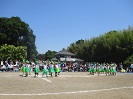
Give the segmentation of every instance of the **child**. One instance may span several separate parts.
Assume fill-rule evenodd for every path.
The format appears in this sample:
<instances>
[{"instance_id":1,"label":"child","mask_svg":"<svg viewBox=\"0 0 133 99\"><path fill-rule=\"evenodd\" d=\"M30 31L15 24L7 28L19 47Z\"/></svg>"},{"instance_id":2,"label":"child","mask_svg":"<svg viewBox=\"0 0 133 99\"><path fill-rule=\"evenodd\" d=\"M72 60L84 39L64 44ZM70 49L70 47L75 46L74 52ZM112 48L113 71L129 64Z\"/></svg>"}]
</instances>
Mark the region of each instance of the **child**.
<instances>
[{"instance_id":1,"label":"child","mask_svg":"<svg viewBox=\"0 0 133 99\"><path fill-rule=\"evenodd\" d=\"M28 64L28 72L30 76L31 73L31 64Z\"/></svg>"},{"instance_id":2,"label":"child","mask_svg":"<svg viewBox=\"0 0 133 99\"><path fill-rule=\"evenodd\" d=\"M112 69L112 75L116 75L116 64L113 64Z\"/></svg>"},{"instance_id":3,"label":"child","mask_svg":"<svg viewBox=\"0 0 133 99\"><path fill-rule=\"evenodd\" d=\"M52 60L50 63L50 67L49 67L51 76L52 78L52 74L56 71L54 71L54 66Z\"/></svg>"},{"instance_id":4,"label":"child","mask_svg":"<svg viewBox=\"0 0 133 99\"><path fill-rule=\"evenodd\" d=\"M47 78L48 76L47 77L48 72L47 65L44 61L43 71L42 76L43 78L45 73Z\"/></svg>"},{"instance_id":5,"label":"child","mask_svg":"<svg viewBox=\"0 0 133 99\"><path fill-rule=\"evenodd\" d=\"M26 64L25 71L25 77L28 77L28 72L29 72L28 68L28 64Z\"/></svg>"},{"instance_id":6,"label":"child","mask_svg":"<svg viewBox=\"0 0 133 99\"><path fill-rule=\"evenodd\" d=\"M39 66L37 65L35 65L35 69L34 70L35 76L33 77L38 77L39 71Z\"/></svg>"},{"instance_id":7,"label":"child","mask_svg":"<svg viewBox=\"0 0 133 99\"><path fill-rule=\"evenodd\" d=\"M25 63L23 63L21 69L21 70L23 74L21 75L22 77L25 73Z\"/></svg>"},{"instance_id":8,"label":"child","mask_svg":"<svg viewBox=\"0 0 133 99\"><path fill-rule=\"evenodd\" d=\"M106 64L105 71L106 76L109 75L110 75L110 68L109 64Z\"/></svg>"},{"instance_id":9,"label":"child","mask_svg":"<svg viewBox=\"0 0 133 99\"><path fill-rule=\"evenodd\" d=\"M89 65L89 67L88 71L90 74L91 76L92 72L92 66L91 65L93 64Z\"/></svg>"},{"instance_id":10,"label":"child","mask_svg":"<svg viewBox=\"0 0 133 99\"><path fill-rule=\"evenodd\" d=\"M55 69L55 77L59 77L57 75L58 72L59 74L60 70L58 66L58 63L55 63L55 67L54 65Z\"/></svg>"},{"instance_id":11,"label":"child","mask_svg":"<svg viewBox=\"0 0 133 99\"><path fill-rule=\"evenodd\" d=\"M25 77L27 77L30 72L30 65L28 60L26 60L26 64L27 63L25 67Z\"/></svg>"},{"instance_id":12,"label":"child","mask_svg":"<svg viewBox=\"0 0 133 99\"><path fill-rule=\"evenodd\" d=\"M58 75L60 75L61 68L60 67L60 62L58 62L58 66L59 70Z\"/></svg>"},{"instance_id":13,"label":"child","mask_svg":"<svg viewBox=\"0 0 133 99\"><path fill-rule=\"evenodd\" d=\"M98 77L100 74L101 70L100 66L101 68L101 64L98 64L97 69Z\"/></svg>"}]
</instances>

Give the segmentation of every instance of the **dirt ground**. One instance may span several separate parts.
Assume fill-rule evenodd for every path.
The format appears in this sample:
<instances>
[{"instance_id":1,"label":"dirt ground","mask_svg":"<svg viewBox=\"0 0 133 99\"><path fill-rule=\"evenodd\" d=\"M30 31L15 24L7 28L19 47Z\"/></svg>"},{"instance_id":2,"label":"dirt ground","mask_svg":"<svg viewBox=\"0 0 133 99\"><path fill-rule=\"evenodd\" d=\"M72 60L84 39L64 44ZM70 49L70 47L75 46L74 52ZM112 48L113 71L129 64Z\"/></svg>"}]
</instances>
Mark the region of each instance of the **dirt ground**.
<instances>
[{"instance_id":1,"label":"dirt ground","mask_svg":"<svg viewBox=\"0 0 133 99\"><path fill-rule=\"evenodd\" d=\"M54 99L52 98L57 99L133 99L133 73L127 74L129 73L119 73L115 76L107 76L104 74L103 74L99 76L97 74L93 75L90 75L86 72L61 72L61 74L57 77L50 77L50 75L47 79L46 77L42 78L41 73L40 73L38 78L35 78L33 73L27 77L22 77L18 75L23 74L20 72L0 72L0 99Z\"/></svg>"}]
</instances>

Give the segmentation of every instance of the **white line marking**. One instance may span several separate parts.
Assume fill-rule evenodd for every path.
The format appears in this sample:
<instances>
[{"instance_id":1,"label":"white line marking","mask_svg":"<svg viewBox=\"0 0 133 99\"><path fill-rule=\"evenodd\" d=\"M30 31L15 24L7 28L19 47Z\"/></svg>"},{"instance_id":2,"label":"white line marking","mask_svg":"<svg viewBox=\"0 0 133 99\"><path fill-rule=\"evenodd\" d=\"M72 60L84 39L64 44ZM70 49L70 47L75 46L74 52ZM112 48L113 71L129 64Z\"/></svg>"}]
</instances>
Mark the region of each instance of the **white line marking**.
<instances>
[{"instance_id":1,"label":"white line marking","mask_svg":"<svg viewBox=\"0 0 133 99\"><path fill-rule=\"evenodd\" d=\"M69 92L65 92L53 93L49 93L35 94L0 94L0 96L38 96L51 95L55 95L68 94L73 94L86 93L95 92L108 91L113 90L126 89L133 88L133 86L128 86L130 87L125 87L113 88L105 89L93 90L79 91Z\"/></svg>"},{"instance_id":2,"label":"white line marking","mask_svg":"<svg viewBox=\"0 0 133 99\"><path fill-rule=\"evenodd\" d=\"M48 82L53 83L51 81L45 78L42 78L42 79L47 81Z\"/></svg>"}]
</instances>

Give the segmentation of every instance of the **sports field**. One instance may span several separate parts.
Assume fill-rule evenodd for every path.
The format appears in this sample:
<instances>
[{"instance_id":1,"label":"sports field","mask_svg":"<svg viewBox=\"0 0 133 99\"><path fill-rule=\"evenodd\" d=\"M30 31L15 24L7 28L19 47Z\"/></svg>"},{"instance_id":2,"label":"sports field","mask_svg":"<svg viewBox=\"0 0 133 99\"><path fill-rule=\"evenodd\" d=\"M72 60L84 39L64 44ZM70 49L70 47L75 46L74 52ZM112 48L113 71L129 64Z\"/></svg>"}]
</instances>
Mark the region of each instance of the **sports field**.
<instances>
[{"instance_id":1,"label":"sports field","mask_svg":"<svg viewBox=\"0 0 133 99\"><path fill-rule=\"evenodd\" d=\"M115 76L106 76L103 74L99 76L97 74L93 75L88 75L88 73L86 72L63 72L57 77L51 77L49 76L48 78L44 77L43 79L41 76L41 72L38 78L34 78L34 75L33 72L30 76L26 77L25 77L18 76L23 73L19 72L0 72L0 99L133 99L133 74L123 73L119 73Z\"/></svg>"}]
</instances>

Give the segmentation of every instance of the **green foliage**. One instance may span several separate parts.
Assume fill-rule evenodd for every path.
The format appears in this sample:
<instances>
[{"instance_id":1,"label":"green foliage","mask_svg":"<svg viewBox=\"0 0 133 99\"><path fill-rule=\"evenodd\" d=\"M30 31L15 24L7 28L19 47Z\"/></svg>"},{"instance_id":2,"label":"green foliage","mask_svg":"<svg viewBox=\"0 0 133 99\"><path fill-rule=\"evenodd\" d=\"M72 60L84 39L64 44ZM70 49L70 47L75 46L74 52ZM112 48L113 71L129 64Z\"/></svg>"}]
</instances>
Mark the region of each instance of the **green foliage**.
<instances>
[{"instance_id":1,"label":"green foliage","mask_svg":"<svg viewBox=\"0 0 133 99\"><path fill-rule=\"evenodd\" d=\"M38 54L36 58L39 60L45 60L45 54L39 54L39 56Z\"/></svg>"},{"instance_id":2,"label":"green foliage","mask_svg":"<svg viewBox=\"0 0 133 99\"><path fill-rule=\"evenodd\" d=\"M67 49L67 50L76 54L76 56L87 61L92 62L90 61L101 62L113 62L120 63L126 60L127 58L128 57L132 55L133 51L133 29L130 25L128 28L128 29L121 31L111 31L107 33L103 34L105 35L100 35L99 37L93 38L86 40L79 40L74 43L70 44L70 45Z\"/></svg>"},{"instance_id":3,"label":"green foliage","mask_svg":"<svg viewBox=\"0 0 133 99\"><path fill-rule=\"evenodd\" d=\"M133 62L133 54L127 58L124 62L124 64L127 64L125 65L130 66Z\"/></svg>"},{"instance_id":4,"label":"green foliage","mask_svg":"<svg viewBox=\"0 0 133 99\"><path fill-rule=\"evenodd\" d=\"M45 60L51 60L53 57L54 59L54 57L57 52L55 51L48 50L45 54Z\"/></svg>"},{"instance_id":5,"label":"green foliage","mask_svg":"<svg viewBox=\"0 0 133 99\"><path fill-rule=\"evenodd\" d=\"M36 58L40 60L50 60L55 57L55 56L57 52L55 51L48 50L45 54L38 54Z\"/></svg>"},{"instance_id":6,"label":"green foliage","mask_svg":"<svg viewBox=\"0 0 133 99\"><path fill-rule=\"evenodd\" d=\"M34 34L33 33L32 29L30 28L28 24L22 21L21 20L19 17L12 17L10 18L0 18L0 46L2 46L4 44L12 45L17 46L26 46L27 48L27 58L30 59L34 58L35 57L37 53L35 43L35 38L36 38Z\"/></svg>"},{"instance_id":7,"label":"green foliage","mask_svg":"<svg viewBox=\"0 0 133 99\"><path fill-rule=\"evenodd\" d=\"M0 49L0 54L1 58L0 56L1 60L16 60L16 59L21 61L25 59L27 57L26 48L27 47L21 46L16 47L13 45L9 45L5 44L1 46Z\"/></svg>"}]
</instances>

